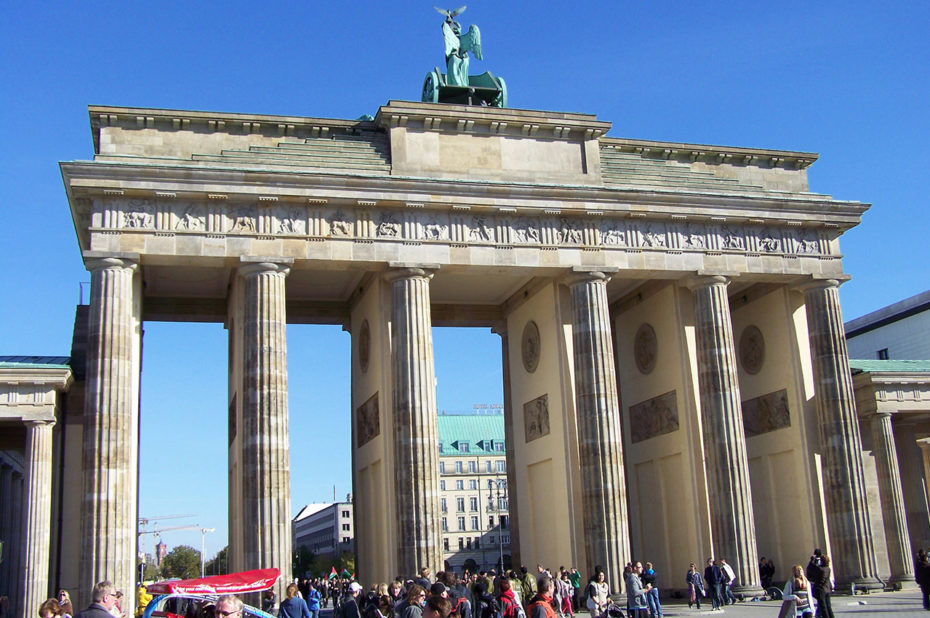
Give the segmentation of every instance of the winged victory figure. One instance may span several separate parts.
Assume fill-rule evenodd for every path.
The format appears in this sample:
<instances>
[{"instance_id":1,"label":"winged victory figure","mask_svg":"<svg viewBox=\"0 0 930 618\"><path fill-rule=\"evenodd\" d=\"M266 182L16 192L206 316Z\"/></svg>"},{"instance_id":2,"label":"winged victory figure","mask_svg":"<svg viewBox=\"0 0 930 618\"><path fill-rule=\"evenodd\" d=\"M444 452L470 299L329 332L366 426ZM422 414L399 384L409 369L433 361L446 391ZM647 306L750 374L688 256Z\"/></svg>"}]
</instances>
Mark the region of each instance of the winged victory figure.
<instances>
[{"instance_id":1,"label":"winged victory figure","mask_svg":"<svg viewBox=\"0 0 930 618\"><path fill-rule=\"evenodd\" d=\"M482 60L480 32L477 26L473 24L465 34L461 34L461 26L454 18L466 10L466 5L453 10L446 10L434 7L438 12L446 17L442 27L445 46L445 54L447 65L447 81L448 85L469 86L468 68L469 64L468 52L472 52L478 60Z\"/></svg>"}]
</instances>

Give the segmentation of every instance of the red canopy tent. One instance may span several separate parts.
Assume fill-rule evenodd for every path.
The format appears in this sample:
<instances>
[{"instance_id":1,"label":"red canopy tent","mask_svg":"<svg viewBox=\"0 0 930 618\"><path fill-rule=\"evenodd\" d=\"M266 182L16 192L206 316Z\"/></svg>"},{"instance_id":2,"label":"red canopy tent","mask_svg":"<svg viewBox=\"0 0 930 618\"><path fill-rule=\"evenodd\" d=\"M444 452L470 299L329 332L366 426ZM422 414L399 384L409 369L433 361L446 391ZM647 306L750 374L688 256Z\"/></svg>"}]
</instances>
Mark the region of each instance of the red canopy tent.
<instances>
[{"instance_id":1,"label":"red canopy tent","mask_svg":"<svg viewBox=\"0 0 930 618\"><path fill-rule=\"evenodd\" d=\"M214 594L218 595L233 594L239 594L262 591L271 587L278 579L280 572L277 568L269 568L208 577L184 580L172 580L157 582L146 586L146 590L151 594Z\"/></svg>"}]
</instances>

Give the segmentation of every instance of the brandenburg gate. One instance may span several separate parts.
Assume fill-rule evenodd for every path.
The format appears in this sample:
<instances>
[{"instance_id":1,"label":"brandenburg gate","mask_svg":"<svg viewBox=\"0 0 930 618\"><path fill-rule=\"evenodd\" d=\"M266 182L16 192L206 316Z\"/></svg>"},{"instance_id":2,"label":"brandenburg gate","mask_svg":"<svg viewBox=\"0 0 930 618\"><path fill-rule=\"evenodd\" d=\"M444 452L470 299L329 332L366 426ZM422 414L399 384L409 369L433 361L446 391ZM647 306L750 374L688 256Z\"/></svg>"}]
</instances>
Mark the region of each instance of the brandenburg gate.
<instances>
[{"instance_id":1,"label":"brandenburg gate","mask_svg":"<svg viewBox=\"0 0 930 618\"><path fill-rule=\"evenodd\" d=\"M68 425L63 449L84 454L63 471L64 501L79 510L53 533L79 561L57 563L58 581L86 596L95 582L107 578L131 592L136 571L137 442L142 323L147 320L223 322L229 334L228 416L230 569L278 567L291 577L287 323L338 324L351 333L352 463L359 579L382 582L425 566L441 571L438 441L431 326L488 327L501 338L513 554L518 564L574 564L587 574L599 563L618 590L624 563L644 556L671 572L711 555L728 558L745 593L759 590L759 552L783 566L805 558L816 545L831 553L838 583L875 588L892 563L880 522L870 517L866 467L838 297L844 274L838 238L859 221L867 205L809 191L806 173L816 154L606 137L611 124L590 115L437 103L390 101L369 121L94 106L89 109L95 157L60 164L80 250L91 278L84 400L58 422Z\"/></svg>"}]
</instances>

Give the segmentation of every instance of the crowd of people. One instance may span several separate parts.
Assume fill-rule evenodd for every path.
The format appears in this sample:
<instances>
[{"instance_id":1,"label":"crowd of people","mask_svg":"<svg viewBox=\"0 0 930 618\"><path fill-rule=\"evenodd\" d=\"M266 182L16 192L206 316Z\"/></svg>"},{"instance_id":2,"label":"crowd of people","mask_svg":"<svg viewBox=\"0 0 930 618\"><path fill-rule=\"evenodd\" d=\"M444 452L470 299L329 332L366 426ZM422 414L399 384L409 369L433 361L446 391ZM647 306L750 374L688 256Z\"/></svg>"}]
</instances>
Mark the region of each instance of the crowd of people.
<instances>
[{"instance_id":1,"label":"crowd of people","mask_svg":"<svg viewBox=\"0 0 930 618\"><path fill-rule=\"evenodd\" d=\"M321 608L333 606L333 618L575 618L575 613L586 610L591 618L662 618L663 611L659 593L658 575L652 563L635 561L626 565L622 576L627 605L623 607L613 602L604 570L598 565L585 586L581 585L581 574L574 568L552 571L538 564L533 574L524 567L499 574L494 570L458 575L451 571L437 573L435 577L424 567L416 577L372 585L368 590L352 578L325 578L294 580L286 589L286 598L279 602L272 589L262 594L261 605L265 612L283 618L319 618ZM785 601L780 618L828 618L834 618L831 600L834 585L830 557L816 548L806 566L794 565L781 593ZM689 608L701 609L702 599L710 597L713 612L738 601L732 589L737 582L736 574L725 558L708 558L703 571L692 561L685 576ZM94 586L91 606L75 614L67 590L45 601L37 611L40 618L127 618L121 608L121 593L109 582L103 581ZM197 615L189 618L240 618L244 607L240 598L229 595L199 607ZM916 564L916 580L921 590L924 609L930 610L930 555L920 549ZM762 557L759 566L763 587L770 588L775 572L773 560ZM138 615L142 612L148 599L141 598L145 588L140 588Z\"/></svg>"}]
</instances>

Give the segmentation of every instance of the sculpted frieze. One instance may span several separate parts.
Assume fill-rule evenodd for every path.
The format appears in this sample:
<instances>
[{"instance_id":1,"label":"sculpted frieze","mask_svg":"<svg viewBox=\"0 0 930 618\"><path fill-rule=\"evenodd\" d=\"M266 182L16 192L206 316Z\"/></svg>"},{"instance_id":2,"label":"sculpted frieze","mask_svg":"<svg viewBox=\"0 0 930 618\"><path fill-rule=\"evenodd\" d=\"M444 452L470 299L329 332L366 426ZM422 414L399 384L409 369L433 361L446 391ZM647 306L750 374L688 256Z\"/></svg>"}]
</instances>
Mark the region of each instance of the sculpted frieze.
<instances>
[{"instance_id":1,"label":"sculpted frieze","mask_svg":"<svg viewBox=\"0 0 930 618\"><path fill-rule=\"evenodd\" d=\"M267 236L309 236L351 239L372 239L426 242L449 242L461 245L537 246L543 249L563 247L598 247L617 250L712 252L734 252L759 254L816 256L830 253L830 243L821 230L795 225L779 226L712 221L667 220L641 217L582 216L551 211L537 215L527 213L474 211L467 207L456 207L451 212L422 208L398 210L355 205L319 207L284 203L269 207L218 200L199 202L168 199L131 199L122 198L95 200L90 226L117 231L121 229L161 232L179 232Z\"/></svg>"}]
</instances>

